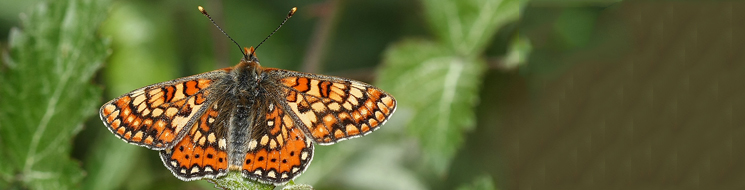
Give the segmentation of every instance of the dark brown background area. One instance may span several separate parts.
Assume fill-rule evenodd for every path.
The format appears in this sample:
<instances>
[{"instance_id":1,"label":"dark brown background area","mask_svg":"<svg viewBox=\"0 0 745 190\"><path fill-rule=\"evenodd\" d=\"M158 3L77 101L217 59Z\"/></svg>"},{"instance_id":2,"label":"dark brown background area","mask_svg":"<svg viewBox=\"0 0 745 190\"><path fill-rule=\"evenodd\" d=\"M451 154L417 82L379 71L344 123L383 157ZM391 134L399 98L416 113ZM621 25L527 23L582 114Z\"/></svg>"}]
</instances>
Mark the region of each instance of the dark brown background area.
<instances>
[{"instance_id":1,"label":"dark brown background area","mask_svg":"<svg viewBox=\"0 0 745 190\"><path fill-rule=\"evenodd\" d=\"M525 9L520 29L531 41L533 51L526 66L515 72L490 71L483 86L478 129L469 136L464 154L457 158L451 174L463 173L458 171L488 172L496 176L498 186L507 189L745 189L745 116L745 11L745 3L722 2L718 3L685 2L681 3L657 3L626 2L599 6L557 6L546 3L532 3ZM565 18L576 13L596 16L590 23L595 24L578 43L568 42L561 30L575 20ZM479 156L484 163L458 163Z\"/></svg>"}]
</instances>

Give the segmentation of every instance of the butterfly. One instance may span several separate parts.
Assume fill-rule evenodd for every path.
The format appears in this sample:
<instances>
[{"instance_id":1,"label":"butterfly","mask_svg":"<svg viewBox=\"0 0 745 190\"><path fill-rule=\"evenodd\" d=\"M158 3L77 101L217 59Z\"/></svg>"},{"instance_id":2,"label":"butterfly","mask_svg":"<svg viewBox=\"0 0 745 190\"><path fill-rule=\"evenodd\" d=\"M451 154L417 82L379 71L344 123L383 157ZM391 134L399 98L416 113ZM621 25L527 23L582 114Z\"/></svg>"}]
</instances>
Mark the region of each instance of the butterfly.
<instances>
[{"instance_id":1,"label":"butterfly","mask_svg":"<svg viewBox=\"0 0 745 190\"><path fill-rule=\"evenodd\" d=\"M244 56L236 66L154 84L137 89L105 103L99 110L100 118L108 129L119 138L129 143L160 151L161 160L170 171L181 180L188 181L206 178L213 179L226 175L230 171L239 171L243 177L268 184L281 185L297 177L307 168L313 157L314 144L329 145L343 140L366 135L382 126L396 110L396 101L394 97L378 88L362 82L344 78L262 67L255 53L255 48L243 49ZM200 5L199 10L209 17Z\"/></svg>"}]
</instances>

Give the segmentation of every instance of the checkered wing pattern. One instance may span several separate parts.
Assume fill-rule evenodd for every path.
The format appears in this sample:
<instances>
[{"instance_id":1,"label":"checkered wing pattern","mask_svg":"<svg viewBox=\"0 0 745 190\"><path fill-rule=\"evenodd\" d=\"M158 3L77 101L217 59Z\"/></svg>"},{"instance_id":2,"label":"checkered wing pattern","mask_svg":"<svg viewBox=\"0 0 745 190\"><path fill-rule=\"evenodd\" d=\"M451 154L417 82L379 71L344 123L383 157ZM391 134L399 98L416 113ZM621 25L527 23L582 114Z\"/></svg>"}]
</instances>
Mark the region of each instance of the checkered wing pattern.
<instances>
[{"instance_id":1,"label":"checkered wing pattern","mask_svg":"<svg viewBox=\"0 0 745 190\"><path fill-rule=\"evenodd\" d=\"M251 132L250 139L246 141L248 150L243 160L243 166L241 170L244 177L268 183L281 184L293 179L301 174L306 168L312 159L313 153L313 149L312 140L307 138L301 128L297 125L290 112L284 109L279 102L268 98L264 104L259 105L259 116L254 122Z\"/></svg>"},{"instance_id":2,"label":"checkered wing pattern","mask_svg":"<svg viewBox=\"0 0 745 190\"><path fill-rule=\"evenodd\" d=\"M209 104L209 87L218 77L227 74L222 70L218 70L201 74L155 84L138 89L123 95L104 104L99 111L100 118L109 130L121 139L129 143L157 150L162 150L174 145L183 136L206 109L204 105Z\"/></svg>"},{"instance_id":3,"label":"checkered wing pattern","mask_svg":"<svg viewBox=\"0 0 745 190\"><path fill-rule=\"evenodd\" d=\"M379 128L393 113L396 107L396 100L389 94L371 85L348 79L276 69L268 69L267 72L272 72L271 76L276 76L277 85L276 92L285 102L285 108L300 127L317 143L323 145L328 145L344 140L365 135Z\"/></svg>"},{"instance_id":4,"label":"checkered wing pattern","mask_svg":"<svg viewBox=\"0 0 745 190\"><path fill-rule=\"evenodd\" d=\"M171 172L180 179L187 181L195 180L205 178L213 178L225 175L228 171L229 161L227 150L227 143L226 132L228 123L223 117L219 117L219 106L214 102L211 107L202 115L198 119L179 143L169 149L163 150L160 153L162 161Z\"/></svg>"}]
</instances>

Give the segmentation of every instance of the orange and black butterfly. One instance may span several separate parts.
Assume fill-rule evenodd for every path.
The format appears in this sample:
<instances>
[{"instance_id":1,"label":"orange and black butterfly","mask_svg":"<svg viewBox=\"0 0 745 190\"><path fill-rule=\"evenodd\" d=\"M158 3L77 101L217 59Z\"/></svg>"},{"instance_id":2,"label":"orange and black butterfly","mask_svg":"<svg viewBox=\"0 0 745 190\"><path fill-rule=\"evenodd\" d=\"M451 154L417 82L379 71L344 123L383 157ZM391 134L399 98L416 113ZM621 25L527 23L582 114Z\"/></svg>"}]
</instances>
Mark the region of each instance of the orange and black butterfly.
<instances>
[{"instance_id":1,"label":"orange and black butterfly","mask_svg":"<svg viewBox=\"0 0 745 190\"><path fill-rule=\"evenodd\" d=\"M163 162L178 178L187 181L208 178L212 179L225 175L230 171L240 171L244 177L268 184L281 185L298 176L306 169L313 156L313 144L329 145L347 139L365 135L379 128L395 112L396 102L393 96L371 85L350 79L271 68L265 68L260 65L253 48L246 48L240 62L235 66L150 85L125 94L104 104L100 110L100 118L110 131L126 142L159 151ZM199 7L204 14L209 16L203 8ZM295 12L294 7L287 19Z\"/></svg>"}]
</instances>

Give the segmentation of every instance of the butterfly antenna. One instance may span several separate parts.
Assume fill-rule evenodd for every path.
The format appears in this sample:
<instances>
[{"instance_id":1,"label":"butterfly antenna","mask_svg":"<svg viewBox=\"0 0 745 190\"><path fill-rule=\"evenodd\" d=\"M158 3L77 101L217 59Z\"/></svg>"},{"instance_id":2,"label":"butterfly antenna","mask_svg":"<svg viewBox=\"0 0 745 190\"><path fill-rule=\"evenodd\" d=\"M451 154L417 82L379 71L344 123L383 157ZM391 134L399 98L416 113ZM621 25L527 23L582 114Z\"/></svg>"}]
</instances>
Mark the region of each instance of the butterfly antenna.
<instances>
[{"instance_id":1,"label":"butterfly antenna","mask_svg":"<svg viewBox=\"0 0 745 190\"><path fill-rule=\"evenodd\" d=\"M260 45L261 45L275 33L286 23L286 21L294 15L297 9L296 7L293 7L289 12L285 19L282 22L275 30L260 43L257 45L255 49L258 49Z\"/></svg>"},{"instance_id":2,"label":"butterfly antenna","mask_svg":"<svg viewBox=\"0 0 745 190\"><path fill-rule=\"evenodd\" d=\"M213 24L216 27L225 35L234 43L238 46L239 49L246 59L248 59L248 55L243 51L241 50L241 46L224 31L211 17L202 6L198 6L199 11L209 19Z\"/></svg>"}]
</instances>

